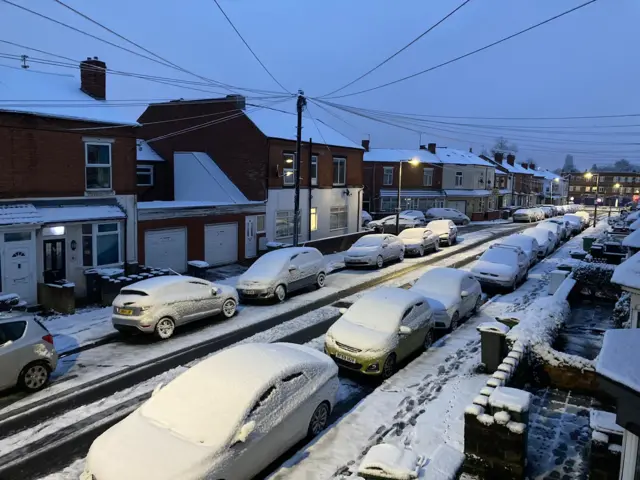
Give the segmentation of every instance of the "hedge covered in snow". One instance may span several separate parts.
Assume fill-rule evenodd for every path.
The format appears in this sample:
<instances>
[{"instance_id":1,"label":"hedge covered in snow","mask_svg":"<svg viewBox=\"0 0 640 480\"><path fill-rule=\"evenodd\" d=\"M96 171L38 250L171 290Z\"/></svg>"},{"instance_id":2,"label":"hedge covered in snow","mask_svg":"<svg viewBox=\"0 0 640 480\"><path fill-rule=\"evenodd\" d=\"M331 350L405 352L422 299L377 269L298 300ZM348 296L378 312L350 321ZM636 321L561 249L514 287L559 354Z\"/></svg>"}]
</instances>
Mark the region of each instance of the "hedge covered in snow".
<instances>
[{"instance_id":1,"label":"hedge covered in snow","mask_svg":"<svg viewBox=\"0 0 640 480\"><path fill-rule=\"evenodd\" d=\"M507 340L511 346L519 341L526 345L532 346L540 343L552 344L556 336L557 332L562 326L570 313L569 303L564 299L553 296L543 297L538 299L528 306L526 310L519 318L519 323L507 334Z\"/></svg>"},{"instance_id":2,"label":"hedge covered in snow","mask_svg":"<svg viewBox=\"0 0 640 480\"><path fill-rule=\"evenodd\" d=\"M613 312L613 318L616 325L621 328L630 328L630 318L631 300L631 296L630 292L624 292L620 297L616 303Z\"/></svg>"},{"instance_id":3,"label":"hedge covered in snow","mask_svg":"<svg viewBox=\"0 0 640 480\"><path fill-rule=\"evenodd\" d=\"M572 276L579 284L581 288L587 287L595 295L602 298L610 298L617 299L621 293L620 287L612 283L611 281L616 265L597 263L591 263L582 261L574 268Z\"/></svg>"}]
</instances>

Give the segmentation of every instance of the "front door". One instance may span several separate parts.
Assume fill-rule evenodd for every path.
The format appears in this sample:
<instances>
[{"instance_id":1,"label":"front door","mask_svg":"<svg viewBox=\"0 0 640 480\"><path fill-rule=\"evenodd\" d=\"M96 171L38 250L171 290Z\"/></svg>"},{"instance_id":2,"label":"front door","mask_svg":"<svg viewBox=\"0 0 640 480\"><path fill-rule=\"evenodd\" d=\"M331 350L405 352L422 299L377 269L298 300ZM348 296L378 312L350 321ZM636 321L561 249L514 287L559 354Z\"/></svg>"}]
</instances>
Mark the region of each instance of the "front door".
<instances>
[{"instance_id":1,"label":"front door","mask_svg":"<svg viewBox=\"0 0 640 480\"><path fill-rule=\"evenodd\" d=\"M44 282L49 283L64 279L66 278L65 239L56 239L54 240L44 240L43 243L44 254L43 252L44 266Z\"/></svg>"},{"instance_id":2,"label":"front door","mask_svg":"<svg viewBox=\"0 0 640 480\"><path fill-rule=\"evenodd\" d=\"M5 247L2 288L4 293L15 293L22 299L28 302L33 300L33 291L34 283L33 273L31 267L31 259L29 246L12 246L5 243Z\"/></svg>"},{"instance_id":3,"label":"front door","mask_svg":"<svg viewBox=\"0 0 640 480\"><path fill-rule=\"evenodd\" d=\"M256 216L246 216L245 219L245 258L254 258L257 254L256 228L257 218Z\"/></svg>"}]
</instances>

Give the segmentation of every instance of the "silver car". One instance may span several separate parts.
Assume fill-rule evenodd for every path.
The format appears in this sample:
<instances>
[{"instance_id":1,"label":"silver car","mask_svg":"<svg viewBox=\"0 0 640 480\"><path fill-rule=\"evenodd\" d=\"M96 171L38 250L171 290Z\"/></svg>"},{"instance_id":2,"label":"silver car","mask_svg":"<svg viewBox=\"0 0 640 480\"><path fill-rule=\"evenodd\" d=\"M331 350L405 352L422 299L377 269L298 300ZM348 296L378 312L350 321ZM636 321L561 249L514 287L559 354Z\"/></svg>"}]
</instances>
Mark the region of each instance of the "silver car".
<instances>
[{"instance_id":1,"label":"silver car","mask_svg":"<svg viewBox=\"0 0 640 480\"><path fill-rule=\"evenodd\" d=\"M195 277L177 275L151 278L130 285L122 289L113 302L112 322L115 329L123 333L138 332L154 334L161 339L167 339L173 335L176 326L220 314L227 318L234 317L238 303L238 294L233 287L217 284Z\"/></svg>"},{"instance_id":2,"label":"silver car","mask_svg":"<svg viewBox=\"0 0 640 480\"><path fill-rule=\"evenodd\" d=\"M43 325L32 316L21 312L11 312L0 315L0 390L17 386L29 392L38 391L46 385L52 372L57 368L58 356L53 344L53 337Z\"/></svg>"}]
</instances>

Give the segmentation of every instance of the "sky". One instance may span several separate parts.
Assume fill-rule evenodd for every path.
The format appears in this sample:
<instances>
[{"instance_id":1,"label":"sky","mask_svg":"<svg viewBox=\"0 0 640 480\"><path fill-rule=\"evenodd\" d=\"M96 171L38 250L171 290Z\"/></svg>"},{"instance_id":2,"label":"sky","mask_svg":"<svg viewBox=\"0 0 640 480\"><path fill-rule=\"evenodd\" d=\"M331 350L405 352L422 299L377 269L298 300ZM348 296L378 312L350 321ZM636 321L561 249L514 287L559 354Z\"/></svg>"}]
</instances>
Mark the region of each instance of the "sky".
<instances>
[{"instance_id":1,"label":"sky","mask_svg":"<svg viewBox=\"0 0 640 480\"><path fill-rule=\"evenodd\" d=\"M485 51L408 80L369 92L332 99L318 98L346 84L387 58L461 4L463 0L399 0L319 0L218 0L239 31L276 79L291 93L301 88L309 99L305 115L322 120L355 141L370 137L372 147L414 148L429 143L479 152L490 149L500 135L518 146L517 159L551 169L562 166L566 154L573 154L578 169L612 162L624 158L640 164L640 117L550 120L546 118L640 114L639 65L633 52L640 43L640 3L636 0L600 0L562 18ZM96 56L107 63L108 69L191 81L192 90L120 75L108 76L108 100L145 100L219 97L230 92L210 83L210 79L238 87L269 91L264 93L248 92L249 101L295 112L295 101L275 97L285 93L265 72L211 0L170 1L166 0L65 1L71 6L123 36L179 66L182 71L159 64L75 32L0 0L0 53L53 59L47 55L2 43L2 39L78 60ZM585 2L578 0L472 0L450 18L376 71L334 95L350 94L392 81L457 57ZM151 56L50 0L10 0L21 5L132 50ZM0 101L14 67L20 64L17 59L0 58ZM78 76L78 69L32 63L31 70ZM360 109L420 115L399 117ZM134 116L137 109L128 107L121 114ZM476 117L503 117L493 121Z\"/></svg>"}]
</instances>

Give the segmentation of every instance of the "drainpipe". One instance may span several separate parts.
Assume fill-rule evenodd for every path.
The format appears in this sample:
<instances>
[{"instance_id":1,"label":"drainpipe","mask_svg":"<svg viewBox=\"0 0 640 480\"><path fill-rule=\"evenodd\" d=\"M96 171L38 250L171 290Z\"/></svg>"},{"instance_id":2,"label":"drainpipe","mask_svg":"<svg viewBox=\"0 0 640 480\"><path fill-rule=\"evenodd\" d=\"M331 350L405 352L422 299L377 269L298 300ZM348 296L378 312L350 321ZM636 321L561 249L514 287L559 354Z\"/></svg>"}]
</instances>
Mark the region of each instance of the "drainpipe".
<instances>
[{"instance_id":1,"label":"drainpipe","mask_svg":"<svg viewBox=\"0 0 640 480\"><path fill-rule=\"evenodd\" d=\"M309 184L308 193L308 241L311 241L311 212L312 190L312 179L311 174L312 158L313 154L312 153L313 146L312 137L309 140L309 148L308 171L308 175L309 179L308 186ZM316 165L316 179L317 177L318 165ZM317 218L317 211L316 213L316 220Z\"/></svg>"}]
</instances>

